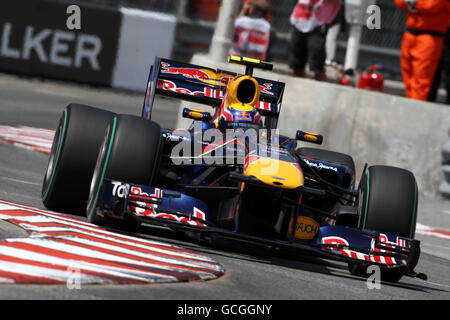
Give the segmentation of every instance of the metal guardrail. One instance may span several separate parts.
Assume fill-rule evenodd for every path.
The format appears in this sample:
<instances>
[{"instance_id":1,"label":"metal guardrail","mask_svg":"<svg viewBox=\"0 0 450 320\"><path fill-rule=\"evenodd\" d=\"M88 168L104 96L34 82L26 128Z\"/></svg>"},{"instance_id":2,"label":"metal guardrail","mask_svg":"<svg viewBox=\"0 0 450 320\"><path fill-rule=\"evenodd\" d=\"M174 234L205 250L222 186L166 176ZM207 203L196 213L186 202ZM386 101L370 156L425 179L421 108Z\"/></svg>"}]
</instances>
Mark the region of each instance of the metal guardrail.
<instances>
[{"instance_id":1,"label":"metal guardrail","mask_svg":"<svg viewBox=\"0 0 450 320\"><path fill-rule=\"evenodd\" d=\"M178 19L175 44L172 57L184 61L189 61L194 53L208 52L215 26L215 20L206 21L198 18L194 9L193 0L52 0L72 4L91 4L115 8L124 7L137 8L145 10L167 13L176 15ZM401 80L399 58L399 50L405 22L405 14L399 11L392 0L377 0L376 4L381 7L381 30L370 30L364 27L361 39L361 47L359 59L359 67L363 68L376 63L383 65L386 79L395 80ZM288 50L291 26L289 22L289 18L297 0L273 0L272 15L272 26L276 35L270 55L273 62L283 62L287 61ZM336 60L343 62L345 58L346 43L349 29L344 27L339 36L336 56ZM221 0L210 0L219 2Z\"/></svg>"},{"instance_id":2,"label":"metal guardrail","mask_svg":"<svg viewBox=\"0 0 450 320\"><path fill-rule=\"evenodd\" d=\"M381 30L371 30L364 28L362 33L359 60L359 67L363 69L369 65L382 64L385 78L391 80L401 80L401 73L399 59L401 42L405 21L405 14L398 10L392 0L376 0L381 9ZM202 21L188 14L179 20L179 24L177 28L176 42L173 57L185 61L189 61L192 54L200 52L207 52L214 32L215 22L211 21ZM287 61L289 43L291 27L288 19L297 0L276 0L276 5L272 9L272 26L276 36L270 52L270 56L274 62L283 62ZM345 25L338 38L336 57L337 61L344 62L349 28ZM184 0L186 6L190 7L190 0Z\"/></svg>"}]
</instances>

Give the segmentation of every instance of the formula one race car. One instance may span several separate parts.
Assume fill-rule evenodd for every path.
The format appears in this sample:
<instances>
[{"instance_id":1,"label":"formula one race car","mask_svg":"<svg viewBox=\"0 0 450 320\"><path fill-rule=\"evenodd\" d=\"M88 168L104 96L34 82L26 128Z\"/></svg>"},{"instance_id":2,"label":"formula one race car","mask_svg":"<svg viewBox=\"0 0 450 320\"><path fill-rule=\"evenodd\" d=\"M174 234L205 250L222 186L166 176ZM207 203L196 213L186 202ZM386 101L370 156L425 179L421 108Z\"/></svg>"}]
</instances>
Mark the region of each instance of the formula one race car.
<instances>
[{"instance_id":1,"label":"formula one race car","mask_svg":"<svg viewBox=\"0 0 450 320\"><path fill-rule=\"evenodd\" d=\"M348 262L350 273L365 277L368 265L379 265L383 280L398 281L403 275L427 277L414 271L420 255L419 241L414 240L417 216L418 188L413 174L407 170L385 166L366 166L356 189L355 166L351 155L315 148L297 147L298 141L322 144L322 135L298 130L294 138L278 135L276 130L285 84L253 76L253 68L272 69L272 64L248 58L229 57L229 62L245 65L245 74L241 74L158 58L151 68L141 116L124 115L82 105L70 104L64 111L56 131L42 190L42 202L49 209L75 213L84 208L90 221L97 224L133 230L141 223L163 226L197 235L197 239L208 240L221 238L233 241L291 250ZM183 108L183 117L194 120L189 129L177 130L162 128L150 118L156 95L164 95L214 107L214 114L196 109Z\"/></svg>"}]
</instances>

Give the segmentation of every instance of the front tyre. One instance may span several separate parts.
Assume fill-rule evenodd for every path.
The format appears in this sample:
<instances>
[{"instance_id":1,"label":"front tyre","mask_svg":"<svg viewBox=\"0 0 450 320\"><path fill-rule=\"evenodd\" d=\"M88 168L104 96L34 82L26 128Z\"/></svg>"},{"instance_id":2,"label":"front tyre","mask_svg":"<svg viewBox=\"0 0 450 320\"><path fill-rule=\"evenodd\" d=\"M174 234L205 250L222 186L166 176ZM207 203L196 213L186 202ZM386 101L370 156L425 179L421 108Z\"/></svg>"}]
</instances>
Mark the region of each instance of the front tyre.
<instances>
[{"instance_id":1,"label":"front tyre","mask_svg":"<svg viewBox=\"0 0 450 320\"><path fill-rule=\"evenodd\" d=\"M91 178L99 148L102 142L105 129L115 114L111 112L83 105L75 104L71 104L66 107L61 117L59 124L56 130L49 158L47 169L43 181L41 198L46 208L53 210L58 210L70 212L84 208L89 194L89 187Z\"/></svg>"},{"instance_id":2,"label":"front tyre","mask_svg":"<svg viewBox=\"0 0 450 320\"><path fill-rule=\"evenodd\" d=\"M113 120L106 130L103 142L98 155L94 171L92 177L88 203L87 208L87 216L90 221L97 224L109 224L104 219L101 212L96 211L99 201L101 201L103 182L105 178L133 184L146 185L151 185L156 181L159 171L159 167L161 156L162 140L161 129L159 125L152 121L129 115L118 115ZM137 226L131 220L125 220L121 223L113 223L113 226L121 229L132 230Z\"/></svg>"},{"instance_id":3,"label":"front tyre","mask_svg":"<svg viewBox=\"0 0 450 320\"><path fill-rule=\"evenodd\" d=\"M414 175L410 171L399 168L386 166L371 166L364 172L360 183L359 194L359 218L358 227L362 229L368 229L414 239L417 219L418 189ZM383 270L381 276L383 280L393 282L399 281L403 274L395 270ZM360 276L367 276L366 267L354 264L349 264L349 269L352 274Z\"/></svg>"}]
</instances>

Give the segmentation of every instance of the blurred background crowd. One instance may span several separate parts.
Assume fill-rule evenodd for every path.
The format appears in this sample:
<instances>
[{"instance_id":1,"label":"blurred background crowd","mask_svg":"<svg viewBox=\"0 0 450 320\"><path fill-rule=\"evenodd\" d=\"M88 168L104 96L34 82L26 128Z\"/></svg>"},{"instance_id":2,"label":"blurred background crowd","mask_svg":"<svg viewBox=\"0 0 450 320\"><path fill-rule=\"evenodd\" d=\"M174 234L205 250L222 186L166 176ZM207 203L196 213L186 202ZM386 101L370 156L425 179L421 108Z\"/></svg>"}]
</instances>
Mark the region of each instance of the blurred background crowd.
<instances>
[{"instance_id":1,"label":"blurred background crowd","mask_svg":"<svg viewBox=\"0 0 450 320\"><path fill-rule=\"evenodd\" d=\"M448 49L443 49L446 42L448 48L449 38L444 42L446 31L441 30L443 25L447 26L450 15L450 5L448 0L380 0L373 1L380 9L380 28L370 29L364 26L359 34L357 64L353 70L344 67L352 27L345 18L346 1L342 0L239 0L239 15L230 18L236 19L234 41L243 41L238 32L250 26L248 17L253 16L268 23L256 25L256 29L267 30L270 35L268 43L261 39L256 39L265 54L255 56L275 63L287 65L286 71L298 76L357 86L361 79L355 78L355 70L357 75L368 73L370 77L382 74L383 81L404 83L399 89L392 86L388 89L384 85L385 92L394 93L395 89L409 97L424 100L435 101L439 100L439 92L444 92L448 82ZM109 8L133 8L175 16L177 21L174 43L171 58L188 62L195 53L208 52L219 16L222 0L82 0L78 1L60 0L51 1L70 4L77 3ZM417 72L405 71L408 66L405 50L402 45L406 28L410 29L409 37L423 38L423 31L433 31L437 33L426 36L437 37L436 42L442 43L431 49L435 54L430 56L427 61L434 60L431 67L426 63L414 68ZM439 31L435 30L435 25L419 25L419 34L411 34L417 32L415 23L421 14L429 15L430 19L440 21ZM240 55L238 43L234 43L235 47L230 53ZM318 18L319 22L306 16L310 13ZM313 13L319 6L322 10L317 16ZM426 85L427 89L410 89ZM421 77L427 78L424 85L421 81ZM419 96L410 91L420 91ZM430 15L432 11L440 16ZM302 19L309 20L306 25ZM425 47L433 46L428 42ZM423 57L423 52L416 54ZM439 102L446 102L442 97Z\"/></svg>"}]
</instances>

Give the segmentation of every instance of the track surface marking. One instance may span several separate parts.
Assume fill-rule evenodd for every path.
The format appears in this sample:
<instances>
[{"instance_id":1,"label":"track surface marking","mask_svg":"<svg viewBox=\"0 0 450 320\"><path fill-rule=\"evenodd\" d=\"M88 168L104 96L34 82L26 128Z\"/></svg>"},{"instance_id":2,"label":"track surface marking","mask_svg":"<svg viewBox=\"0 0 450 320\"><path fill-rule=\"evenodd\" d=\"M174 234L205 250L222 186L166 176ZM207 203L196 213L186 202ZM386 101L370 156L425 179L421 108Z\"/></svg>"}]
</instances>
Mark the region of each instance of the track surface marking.
<instances>
[{"instance_id":1,"label":"track surface marking","mask_svg":"<svg viewBox=\"0 0 450 320\"><path fill-rule=\"evenodd\" d=\"M14 224L29 232L29 237L0 240L0 283L49 284L136 284L207 280L214 279L224 274L224 269L221 265L209 258L186 249L161 242L144 239L110 231L76 218L13 203L8 201L0 200L0 219Z\"/></svg>"}]
</instances>

